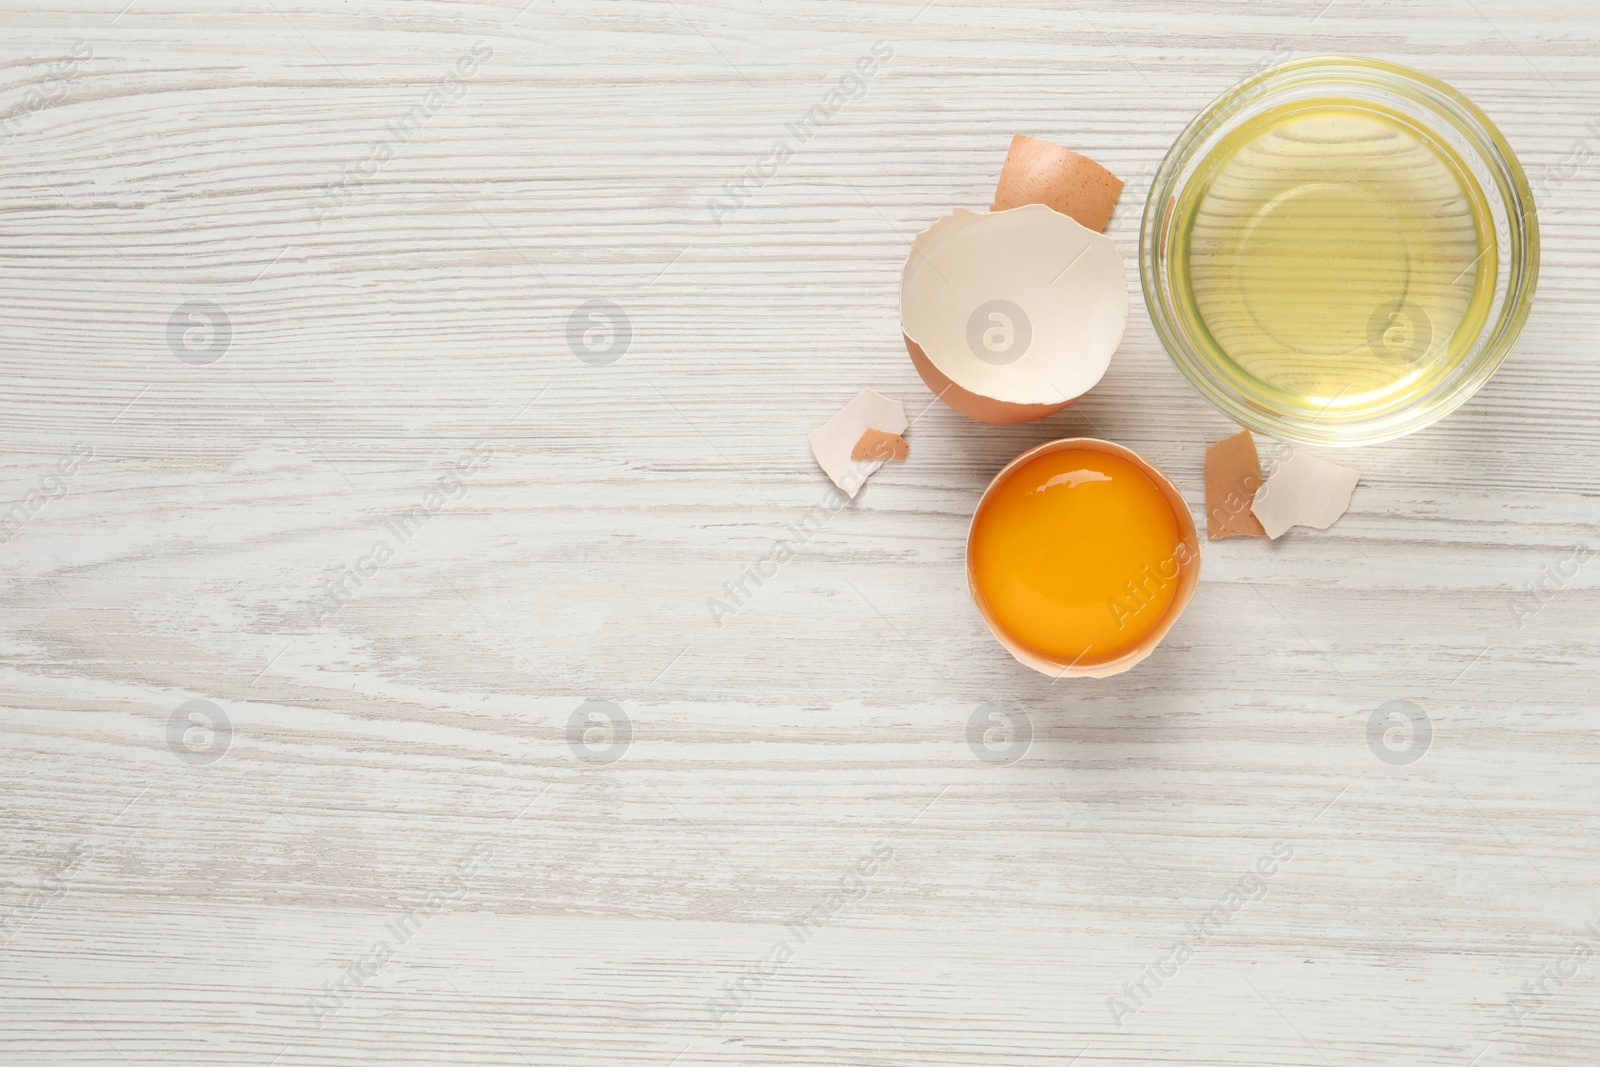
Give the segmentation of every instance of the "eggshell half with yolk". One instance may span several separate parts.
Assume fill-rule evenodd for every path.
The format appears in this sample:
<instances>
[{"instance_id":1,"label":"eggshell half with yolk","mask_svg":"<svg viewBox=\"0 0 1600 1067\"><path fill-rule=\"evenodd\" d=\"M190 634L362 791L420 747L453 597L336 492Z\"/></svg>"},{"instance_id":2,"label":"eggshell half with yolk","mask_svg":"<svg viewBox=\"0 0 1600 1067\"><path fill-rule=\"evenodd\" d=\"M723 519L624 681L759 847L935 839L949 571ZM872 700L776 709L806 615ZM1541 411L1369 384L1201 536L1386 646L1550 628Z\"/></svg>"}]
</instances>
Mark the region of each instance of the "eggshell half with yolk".
<instances>
[{"instance_id":1,"label":"eggshell half with yolk","mask_svg":"<svg viewBox=\"0 0 1600 1067\"><path fill-rule=\"evenodd\" d=\"M1126 447L1098 439L1070 438L1040 444L1016 457L995 476L977 505L968 534L966 565L969 590L976 608L995 638L1019 663L1050 676L1103 678L1124 672L1150 656L1189 603L1199 579L1200 545L1195 523L1183 496L1151 462ZM1065 480L1058 476L1038 486L1027 479L1037 462L1059 455L1071 460L1084 453L1104 455L1145 483L1132 502L1125 493L1073 502L1035 502L1039 491ZM1104 607L1102 632L1119 631L1132 620L1127 639L1103 641L1101 632L1059 633L1059 642L1085 636L1103 644L1099 653L1086 646L1078 656L1048 647L1006 624L990 592L1005 592L1015 619L1019 592L1037 616L1030 624L1048 625L1081 609ZM1059 603L1042 594L1064 582L1077 590ZM1067 476L1069 490L1078 475L1085 482L1112 481L1086 469ZM1075 506L1081 521L1063 526ZM1026 510L1017 508L1018 490L1028 503Z\"/></svg>"}]
</instances>

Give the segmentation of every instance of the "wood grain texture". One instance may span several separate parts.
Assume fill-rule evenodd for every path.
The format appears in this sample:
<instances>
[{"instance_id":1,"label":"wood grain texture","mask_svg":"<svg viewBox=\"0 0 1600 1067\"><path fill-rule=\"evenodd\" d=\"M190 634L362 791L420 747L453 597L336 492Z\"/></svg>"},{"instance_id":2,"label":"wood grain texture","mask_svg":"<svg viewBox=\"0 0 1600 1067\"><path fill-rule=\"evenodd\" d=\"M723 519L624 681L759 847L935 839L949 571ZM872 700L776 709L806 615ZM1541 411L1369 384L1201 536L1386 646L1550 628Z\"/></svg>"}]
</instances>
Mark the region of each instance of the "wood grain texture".
<instances>
[{"instance_id":1,"label":"wood grain texture","mask_svg":"<svg viewBox=\"0 0 1600 1067\"><path fill-rule=\"evenodd\" d=\"M53 1L8 12L0 53L0 496L28 512L0 549L0 1061L9 1064L1069 1065L1592 1065L1600 1054L1597 874L1600 562L1567 562L1600 542L1596 501L1600 199L1600 22L1588 0L805 3L465 0L232 0L207 7ZM1145 188L1164 149L1200 106L1262 64L1324 52L1370 53L1445 77L1494 116L1539 188L1544 262L1535 311L1512 359L1474 401L1434 430L1362 452L1354 509L1332 530L1208 544L1196 599L1154 658L1120 678L1067 685L1023 672L986 634L962 587L965 523L992 472L1033 443L1080 433L1122 441L1162 465L1199 511L1203 448L1231 432L1161 354L1138 291L1128 337L1102 386L1069 411L1026 427L986 427L932 406L910 428L911 461L884 469L720 626L706 606L828 495L803 438L863 385L925 405L897 331L898 272L911 236L953 205L984 206L1013 132L1070 144L1128 181L1108 230L1132 264ZM893 56L732 213L708 208L879 41ZM1391 766L1367 747L1368 716L1391 699L1423 709L1433 733L1424 759ZM568 317L589 299L623 308L632 340L617 362L591 366L567 346ZM233 731L220 761L185 763L167 739L173 713L195 699L222 710ZM192 300L223 308L232 338L214 363L178 359L168 320ZM985 763L967 742L975 709L1008 700L1033 741L1016 763ZM620 708L632 739L614 763L580 760L619 736L569 727L589 699ZM322 591L382 540L394 550L330 617ZM1253 897L1201 939L1188 931L1242 887ZM1181 940L1193 949L1173 975L1145 977ZM1523 588L1572 570L1530 613ZM430 515L402 540L390 525L417 506ZM1142 981L1138 1012L1112 1011Z\"/></svg>"}]
</instances>

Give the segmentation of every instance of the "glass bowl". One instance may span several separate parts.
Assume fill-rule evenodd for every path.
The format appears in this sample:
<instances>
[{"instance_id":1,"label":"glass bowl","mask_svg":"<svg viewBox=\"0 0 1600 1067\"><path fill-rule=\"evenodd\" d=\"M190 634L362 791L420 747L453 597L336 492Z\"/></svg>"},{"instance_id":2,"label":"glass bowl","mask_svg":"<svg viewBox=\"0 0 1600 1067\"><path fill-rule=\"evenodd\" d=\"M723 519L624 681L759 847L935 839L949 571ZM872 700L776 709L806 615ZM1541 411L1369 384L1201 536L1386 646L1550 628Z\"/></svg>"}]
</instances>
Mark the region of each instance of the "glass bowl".
<instances>
[{"instance_id":1,"label":"glass bowl","mask_svg":"<svg viewBox=\"0 0 1600 1067\"><path fill-rule=\"evenodd\" d=\"M1199 392L1229 416L1254 430L1297 443L1340 446L1386 441L1428 426L1466 401L1499 367L1525 324L1535 289L1540 258L1537 218L1528 180L1505 139L1481 110L1445 83L1398 65L1354 57L1320 57L1285 63L1236 84L1197 116L1172 145L1154 177L1143 218L1140 253L1142 287L1156 332L1169 356Z\"/></svg>"}]
</instances>

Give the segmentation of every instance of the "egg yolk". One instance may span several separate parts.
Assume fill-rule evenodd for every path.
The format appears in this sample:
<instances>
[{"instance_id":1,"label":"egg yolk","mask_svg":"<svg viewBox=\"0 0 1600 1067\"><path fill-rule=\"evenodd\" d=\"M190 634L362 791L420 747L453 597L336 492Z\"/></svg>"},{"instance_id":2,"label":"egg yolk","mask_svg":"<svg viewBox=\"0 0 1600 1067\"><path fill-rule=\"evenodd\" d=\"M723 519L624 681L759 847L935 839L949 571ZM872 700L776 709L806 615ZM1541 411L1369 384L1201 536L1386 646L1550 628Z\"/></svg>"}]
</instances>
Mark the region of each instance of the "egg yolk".
<instances>
[{"instance_id":1,"label":"egg yolk","mask_svg":"<svg viewBox=\"0 0 1600 1067\"><path fill-rule=\"evenodd\" d=\"M1113 454L1085 449L1071 449L1040 455L1011 473L980 507L969 539L969 575L974 595L1005 634L1042 657L1064 664L1095 664L1117 658L1137 645L1164 617L1176 594L1181 569L1192 557L1173 508L1163 491L1132 462Z\"/></svg>"}]
</instances>

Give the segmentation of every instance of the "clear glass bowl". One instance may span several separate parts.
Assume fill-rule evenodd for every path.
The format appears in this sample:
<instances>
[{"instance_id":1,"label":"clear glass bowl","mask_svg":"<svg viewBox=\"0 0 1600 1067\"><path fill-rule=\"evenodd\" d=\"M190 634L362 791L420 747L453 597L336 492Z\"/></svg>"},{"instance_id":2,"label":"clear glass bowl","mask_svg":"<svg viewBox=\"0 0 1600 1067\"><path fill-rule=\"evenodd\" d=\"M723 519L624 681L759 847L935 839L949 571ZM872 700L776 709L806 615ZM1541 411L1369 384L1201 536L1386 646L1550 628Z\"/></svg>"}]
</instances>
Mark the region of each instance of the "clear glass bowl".
<instances>
[{"instance_id":1,"label":"clear glass bowl","mask_svg":"<svg viewBox=\"0 0 1600 1067\"><path fill-rule=\"evenodd\" d=\"M1295 443L1357 446L1392 439L1428 426L1466 401L1498 368L1522 329L1534 295L1539 263L1538 221L1528 180L1508 144L1484 113L1461 94L1435 78L1393 64L1353 57L1318 57L1280 65L1235 85L1199 114L1173 144L1154 177L1143 219L1140 254L1142 288L1156 332L1178 368L1218 409L1251 428Z\"/></svg>"}]
</instances>

